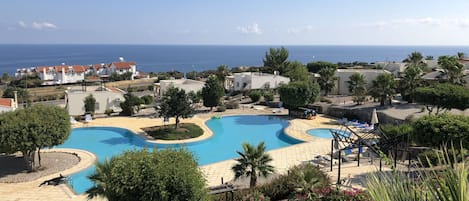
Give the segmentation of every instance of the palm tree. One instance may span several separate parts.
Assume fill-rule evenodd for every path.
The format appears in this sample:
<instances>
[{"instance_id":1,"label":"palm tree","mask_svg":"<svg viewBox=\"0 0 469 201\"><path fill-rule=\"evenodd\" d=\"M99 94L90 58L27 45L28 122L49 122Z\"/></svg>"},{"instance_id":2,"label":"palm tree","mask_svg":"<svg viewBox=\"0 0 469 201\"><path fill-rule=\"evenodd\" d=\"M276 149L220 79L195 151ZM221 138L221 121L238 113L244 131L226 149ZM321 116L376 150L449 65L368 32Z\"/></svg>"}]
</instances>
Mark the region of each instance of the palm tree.
<instances>
[{"instance_id":1,"label":"palm tree","mask_svg":"<svg viewBox=\"0 0 469 201\"><path fill-rule=\"evenodd\" d=\"M285 72L285 68L287 63L288 63L287 58L288 60L289 53L287 49L283 47L280 48L271 48L268 50L270 51L265 53L265 58L263 59L264 67L266 67L269 69L271 69L271 73L273 73L277 70L282 76Z\"/></svg>"},{"instance_id":2,"label":"palm tree","mask_svg":"<svg viewBox=\"0 0 469 201\"><path fill-rule=\"evenodd\" d=\"M353 73L349 78L350 80L346 82L349 84L349 93L350 91L353 95L353 101L357 103L359 106L366 98L366 90L367 92L366 86L367 82L366 84L365 76L363 74L359 73Z\"/></svg>"},{"instance_id":3,"label":"palm tree","mask_svg":"<svg viewBox=\"0 0 469 201\"><path fill-rule=\"evenodd\" d=\"M421 67L420 69L418 65L412 64L405 69L402 77L400 81L401 94L406 97L407 97L408 102L411 103L414 101L414 95L416 88L420 86L421 84L421 77L422 72Z\"/></svg>"},{"instance_id":4,"label":"palm tree","mask_svg":"<svg viewBox=\"0 0 469 201\"><path fill-rule=\"evenodd\" d=\"M87 195L88 193L88 198L91 199L99 196L108 198L110 200L114 197L111 192L107 191L108 187L106 185L107 182L111 176L111 169L112 167L111 160L105 160L104 162L96 164L96 168L95 172L91 175L88 176L89 179L94 182L95 185L86 191Z\"/></svg>"},{"instance_id":5,"label":"palm tree","mask_svg":"<svg viewBox=\"0 0 469 201\"><path fill-rule=\"evenodd\" d=\"M243 176L250 176L250 189L256 186L258 176L262 176L265 177L274 172L274 167L268 163L272 162L272 158L265 152L265 146L264 142L260 142L256 147L248 143L243 143L242 145L244 153L237 151L237 153L242 157L235 159L238 163L233 166L232 169L235 174L235 180Z\"/></svg>"},{"instance_id":6,"label":"palm tree","mask_svg":"<svg viewBox=\"0 0 469 201\"><path fill-rule=\"evenodd\" d=\"M375 98L378 98L380 101L380 106L384 106L386 100L389 100L389 104L391 104L391 99L395 92L395 82L392 74L388 73L383 73L379 75L378 75L375 80L372 81L371 95Z\"/></svg>"},{"instance_id":7,"label":"palm tree","mask_svg":"<svg viewBox=\"0 0 469 201\"><path fill-rule=\"evenodd\" d=\"M415 52L413 52L407 56L407 58L402 61L410 64L418 64L423 63L423 59L424 59L423 55L419 52L413 51Z\"/></svg>"},{"instance_id":8,"label":"palm tree","mask_svg":"<svg viewBox=\"0 0 469 201\"><path fill-rule=\"evenodd\" d=\"M447 77L448 82L452 83L453 84L464 84L464 80L461 78L465 75L463 74L464 70L464 65L462 65L459 61L458 57L454 56L440 56L438 59L438 63L444 70Z\"/></svg>"},{"instance_id":9,"label":"palm tree","mask_svg":"<svg viewBox=\"0 0 469 201\"><path fill-rule=\"evenodd\" d=\"M331 67L327 67L322 69L317 73L320 74L320 78L319 78L318 82L322 90L324 90L325 94L323 95L327 96L329 92L333 91L332 90L335 86L335 80L337 80L337 77L334 77L336 69L336 68Z\"/></svg>"},{"instance_id":10,"label":"palm tree","mask_svg":"<svg viewBox=\"0 0 469 201\"><path fill-rule=\"evenodd\" d=\"M228 66L223 64L223 65L218 66L216 71L215 74L220 82L221 82L223 86L225 86L225 82L226 76L228 76L230 74L230 70L229 70Z\"/></svg>"}]
</instances>

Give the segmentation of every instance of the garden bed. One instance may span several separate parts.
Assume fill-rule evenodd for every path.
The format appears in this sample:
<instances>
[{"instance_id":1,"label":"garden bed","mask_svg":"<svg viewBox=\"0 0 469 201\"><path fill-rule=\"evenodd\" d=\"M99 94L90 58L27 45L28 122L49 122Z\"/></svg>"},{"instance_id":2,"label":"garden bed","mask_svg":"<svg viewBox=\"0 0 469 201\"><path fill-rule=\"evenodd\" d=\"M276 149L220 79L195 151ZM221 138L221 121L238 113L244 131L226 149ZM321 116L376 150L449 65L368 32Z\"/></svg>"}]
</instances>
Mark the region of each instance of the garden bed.
<instances>
[{"instance_id":1,"label":"garden bed","mask_svg":"<svg viewBox=\"0 0 469 201\"><path fill-rule=\"evenodd\" d=\"M162 140L181 140L195 138L200 136L203 134L203 130L197 125L192 123L180 123L179 128L175 129L175 125L173 124L162 126L158 126L142 128L147 134L151 136L155 139Z\"/></svg>"}]
</instances>

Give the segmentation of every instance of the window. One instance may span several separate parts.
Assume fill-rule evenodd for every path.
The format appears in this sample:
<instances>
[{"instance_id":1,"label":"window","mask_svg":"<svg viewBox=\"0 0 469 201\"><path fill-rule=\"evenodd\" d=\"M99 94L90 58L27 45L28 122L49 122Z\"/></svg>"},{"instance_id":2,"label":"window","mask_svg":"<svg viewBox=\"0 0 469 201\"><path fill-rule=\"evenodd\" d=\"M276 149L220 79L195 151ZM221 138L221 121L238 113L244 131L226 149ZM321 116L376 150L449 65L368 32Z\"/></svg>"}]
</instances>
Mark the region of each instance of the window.
<instances>
[{"instance_id":1,"label":"window","mask_svg":"<svg viewBox=\"0 0 469 201\"><path fill-rule=\"evenodd\" d=\"M97 101L95 104L95 110L99 110L99 103Z\"/></svg>"},{"instance_id":2,"label":"window","mask_svg":"<svg viewBox=\"0 0 469 201\"><path fill-rule=\"evenodd\" d=\"M236 82L236 87L239 87L239 82Z\"/></svg>"}]
</instances>

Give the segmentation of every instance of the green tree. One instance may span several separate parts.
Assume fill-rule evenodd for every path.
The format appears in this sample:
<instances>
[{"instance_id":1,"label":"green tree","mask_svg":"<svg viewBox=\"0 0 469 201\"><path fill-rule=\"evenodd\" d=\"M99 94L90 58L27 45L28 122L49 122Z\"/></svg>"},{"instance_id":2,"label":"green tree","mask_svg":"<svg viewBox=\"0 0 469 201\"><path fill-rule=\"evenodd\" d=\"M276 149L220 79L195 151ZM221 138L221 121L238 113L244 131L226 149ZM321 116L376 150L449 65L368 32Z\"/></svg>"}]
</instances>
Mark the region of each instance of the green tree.
<instances>
[{"instance_id":1,"label":"green tree","mask_svg":"<svg viewBox=\"0 0 469 201\"><path fill-rule=\"evenodd\" d=\"M202 89L202 93L203 105L206 107L210 107L210 110L214 109L212 108L219 105L220 104L220 100L224 95L224 89L222 85L220 83L216 76L209 76L208 80L206 81L205 85Z\"/></svg>"},{"instance_id":2,"label":"green tree","mask_svg":"<svg viewBox=\"0 0 469 201\"><path fill-rule=\"evenodd\" d=\"M41 157L40 152L41 148L51 148L54 146L61 144L68 138L71 131L70 118L66 110L62 108L54 106L39 105L35 105L24 109L18 109L12 112L8 112L0 114L0 143L3 149L9 153L13 153L19 151L22 153L25 162L30 170L34 170L36 166L34 158L36 152L38 153L39 167L41 166Z\"/></svg>"},{"instance_id":3,"label":"green tree","mask_svg":"<svg viewBox=\"0 0 469 201\"><path fill-rule=\"evenodd\" d=\"M388 100L390 105L391 103L392 105L392 97L395 93L395 82L392 74L388 73L383 73L379 75L378 75L375 80L372 81L372 87L370 91L371 95L375 98L378 98L381 106L384 106L386 100Z\"/></svg>"},{"instance_id":4,"label":"green tree","mask_svg":"<svg viewBox=\"0 0 469 201\"><path fill-rule=\"evenodd\" d=\"M85 113L87 113L94 114L95 112L96 99L94 98L92 94L88 95L90 96L85 97L84 101Z\"/></svg>"},{"instance_id":5,"label":"green tree","mask_svg":"<svg viewBox=\"0 0 469 201\"><path fill-rule=\"evenodd\" d=\"M258 176L262 176L266 177L270 174L274 173L274 167L268 163L272 162L272 158L265 152L265 146L264 142L260 142L256 147L248 143L243 143L243 152L237 151L237 153L242 157L235 159L238 162L232 168L235 174L235 180L242 176L246 176L250 177L250 188L256 187Z\"/></svg>"},{"instance_id":6,"label":"green tree","mask_svg":"<svg viewBox=\"0 0 469 201\"><path fill-rule=\"evenodd\" d=\"M454 56L440 56L438 59L438 64L443 68L448 82L453 84L457 84L461 85L464 84L464 80L461 78L465 75L463 74L464 70L464 65L462 65L459 61L458 57Z\"/></svg>"},{"instance_id":7,"label":"green tree","mask_svg":"<svg viewBox=\"0 0 469 201\"><path fill-rule=\"evenodd\" d=\"M160 114L165 117L169 118L170 117L175 117L176 122L175 125L175 129L177 129L179 124L179 117L186 118L193 114L194 112L191 106L190 100L188 96L185 92L184 90L178 88L170 87L165 93L162 99Z\"/></svg>"},{"instance_id":8,"label":"green tree","mask_svg":"<svg viewBox=\"0 0 469 201\"><path fill-rule=\"evenodd\" d=\"M353 101L357 103L359 105L365 101L367 92L366 85L367 84L364 75L360 73L354 73L349 77L349 81L346 82L349 84L349 92L351 92L353 96Z\"/></svg>"},{"instance_id":9,"label":"green tree","mask_svg":"<svg viewBox=\"0 0 469 201\"><path fill-rule=\"evenodd\" d=\"M9 83L11 79L12 79L8 73L3 73L1 78L1 82L4 83Z\"/></svg>"},{"instance_id":10,"label":"green tree","mask_svg":"<svg viewBox=\"0 0 469 201\"><path fill-rule=\"evenodd\" d=\"M312 91L310 87L307 82L290 82L290 83L286 85L281 85L278 89L278 93L279 91L280 98L283 102L285 107L288 109L294 109L298 107L306 105L310 101L311 97Z\"/></svg>"},{"instance_id":11,"label":"green tree","mask_svg":"<svg viewBox=\"0 0 469 201\"><path fill-rule=\"evenodd\" d=\"M437 84L433 86L425 87L420 87L415 90L415 96L416 102L420 103L425 105L430 115L436 107L436 114L439 114L441 111L455 109L464 110L469 108L469 92L466 87L445 83L443 84Z\"/></svg>"},{"instance_id":12,"label":"green tree","mask_svg":"<svg viewBox=\"0 0 469 201\"><path fill-rule=\"evenodd\" d=\"M101 196L113 201L143 200L148 201L196 201L209 199L205 184L205 180L192 153L184 149L168 149L160 150L154 149L151 153L147 149L139 150L127 151L120 155L105 161L97 164L95 172L88 177L96 184L87 190L88 198L92 198Z\"/></svg>"},{"instance_id":13,"label":"green tree","mask_svg":"<svg viewBox=\"0 0 469 201\"><path fill-rule=\"evenodd\" d=\"M285 73L285 69L287 64L287 61L289 54L288 50L283 47L280 48L271 48L268 50L270 51L265 53L265 58L263 59L264 67L271 69L270 72L273 73L274 71L278 71L279 73L283 75Z\"/></svg>"},{"instance_id":14,"label":"green tree","mask_svg":"<svg viewBox=\"0 0 469 201\"><path fill-rule=\"evenodd\" d=\"M125 94L124 93L124 97L125 101L120 103L120 106L122 110L121 114L128 116L132 116L137 113L138 113L140 109L140 105L142 104L142 100L138 97L134 95L130 92L129 92Z\"/></svg>"},{"instance_id":15,"label":"green tree","mask_svg":"<svg viewBox=\"0 0 469 201\"><path fill-rule=\"evenodd\" d=\"M318 82L322 90L324 90L325 94L323 95L327 96L332 90L335 86L335 80L337 80L337 77L334 76L336 71L336 68L326 67L328 68L324 68L318 71L318 74L320 74L320 76L318 80Z\"/></svg>"},{"instance_id":16,"label":"green tree","mask_svg":"<svg viewBox=\"0 0 469 201\"><path fill-rule=\"evenodd\" d=\"M7 87L3 92L2 98L14 98L14 91L17 91L18 103L27 103L29 106L30 100L30 95L28 90L27 89L12 87Z\"/></svg>"},{"instance_id":17,"label":"green tree","mask_svg":"<svg viewBox=\"0 0 469 201\"><path fill-rule=\"evenodd\" d=\"M216 75L218 79L222 84L224 86L226 75L227 77L230 73L230 71L227 65L221 65L217 67L215 75Z\"/></svg>"},{"instance_id":18,"label":"green tree","mask_svg":"<svg viewBox=\"0 0 469 201\"><path fill-rule=\"evenodd\" d=\"M399 82L401 95L410 103L414 102L415 98L415 91L417 87L421 86L422 81L421 76L422 78L422 71L421 69L418 65L410 64L404 71L400 81Z\"/></svg>"},{"instance_id":19,"label":"green tree","mask_svg":"<svg viewBox=\"0 0 469 201\"><path fill-rule=\"evenodd\" d=\"M328 68L333 68L337 69L339 65L328 62L322 61L318 61L316 62L312 62L308 63L306 67L307 67L308 71L314 73L318 73L321 69Z\"/></svg>"},{"instance_id":20,"label":"green tree","mask_svg":"<svg viewBox=\"0 0 469 201\"><path fill-rule=\"evenodd\" d=\"M196 104L200 102L202 98L202 95L200 90L196 92L192 91L191 91L187 94L192 104Z\"/></svg>"},{"instance_id":21,"label":"green tree","mask_svg":"<svg viewBox=\"0 0 469 201\"><path fill-rule=\"evenodd\" d=\"M309 73L308 71L303 64L297 61L293 61L288 64L286 70L287 71L286 74L291 80L292 81L308 81L309 79Z\"/></svg>"},{"instance_id":22,"label":"green tree","mask_svg":"<svg viewBox=\"0 0 469 201\"><path fill-rule=\"evenodd\" d=\"M427 57L426 55L425 60L434 60L434 57L430 55L428 56Z\"/></svg>"},{"instance_id":23,"label":"green tree","mask_svg":"<svg viewBox=\"0 0 469 201\"><path fill-rule=\"evenodd\" d=\"M457 58L460 59L464 59L465 57L465 53L463 52L457 52Z\"/></svg>"}]
</instances>

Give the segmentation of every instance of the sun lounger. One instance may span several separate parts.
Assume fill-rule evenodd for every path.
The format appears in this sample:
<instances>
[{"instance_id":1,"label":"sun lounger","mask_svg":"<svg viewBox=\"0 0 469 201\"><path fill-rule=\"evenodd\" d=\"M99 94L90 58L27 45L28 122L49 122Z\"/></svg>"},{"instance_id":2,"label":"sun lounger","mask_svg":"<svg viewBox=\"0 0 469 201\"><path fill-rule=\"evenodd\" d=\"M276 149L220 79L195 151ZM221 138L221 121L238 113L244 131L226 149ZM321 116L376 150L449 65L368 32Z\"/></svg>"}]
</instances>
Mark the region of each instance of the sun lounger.
<instances>
[{"instance_id":1,"label":"sun lounger","mask_svg":"<svg viewBox=\"0 0 469 201\"><path fill-rule=\"evenodd\" d=\"M76 119L72 116L70 116L70 123L73 124L77 123Z\"/></svg>"},{"instance_id":2,"label":"sun lounger","mask_svg":"<svg viewBox=\"0 0 469 201\"><path fill-rule=\"evenodd\" d=\"M85 122L88 123L92 121L92 116L90 114L86 114L85 117Z\"/></svg>"}]
</instances>

